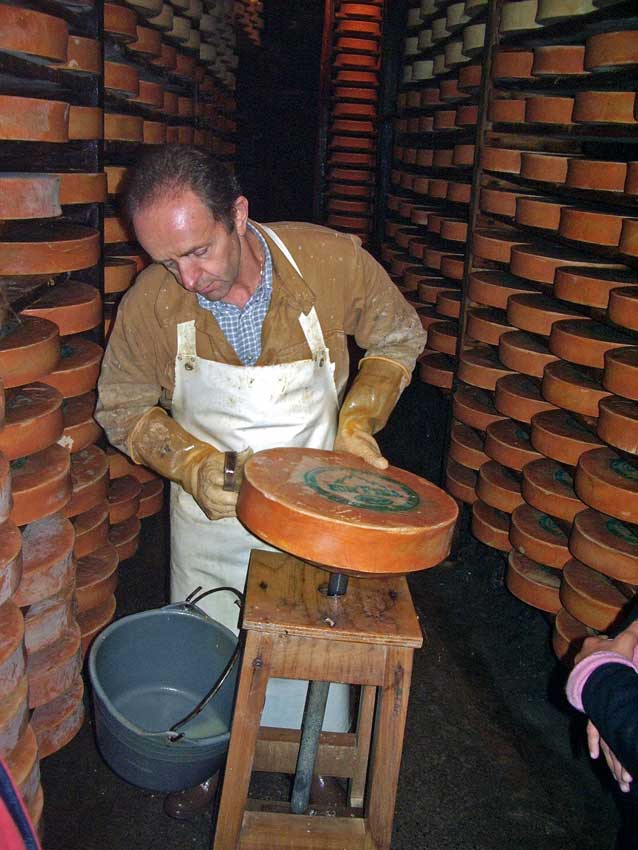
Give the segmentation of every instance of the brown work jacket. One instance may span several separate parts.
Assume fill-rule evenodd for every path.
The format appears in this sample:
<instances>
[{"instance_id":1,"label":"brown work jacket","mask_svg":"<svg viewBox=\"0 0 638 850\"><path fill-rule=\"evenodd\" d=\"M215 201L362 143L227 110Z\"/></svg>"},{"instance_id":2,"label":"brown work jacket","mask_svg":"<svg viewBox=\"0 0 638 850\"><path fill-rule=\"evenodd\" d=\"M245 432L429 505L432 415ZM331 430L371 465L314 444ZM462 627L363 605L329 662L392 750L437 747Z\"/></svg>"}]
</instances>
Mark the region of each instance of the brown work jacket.
<instances>
[{"instance_id":1,"label":"brown work jacket","mask_svg":"<svg viewBox=\"0 0 638 850\"><path fill-rule=\"evenodd\" d=\"M352 334L367 356L385 357L402 365L410 375L427 339L417 315L377 261L361 247L360 239L313 224L286 222L269 225L283 241L302 272L302 278L258 224L251 221L266 240L273 260L273 287L270 305L262 329L262 349L256 367L285 363L310 358L310 351L297 317L315 307L335 369L335 383L341 401L349 373L347 336ZM170 409L177 344L176 325L195 320L197 353L200 358L236 365L242 364L211 313L199 306L195 294L186 291L162 265L153 264L144 270L120 303L102 364L96 417L113 445L127 452L128 437L139 417L159 402Z\"/></svg>"}]
</instances>

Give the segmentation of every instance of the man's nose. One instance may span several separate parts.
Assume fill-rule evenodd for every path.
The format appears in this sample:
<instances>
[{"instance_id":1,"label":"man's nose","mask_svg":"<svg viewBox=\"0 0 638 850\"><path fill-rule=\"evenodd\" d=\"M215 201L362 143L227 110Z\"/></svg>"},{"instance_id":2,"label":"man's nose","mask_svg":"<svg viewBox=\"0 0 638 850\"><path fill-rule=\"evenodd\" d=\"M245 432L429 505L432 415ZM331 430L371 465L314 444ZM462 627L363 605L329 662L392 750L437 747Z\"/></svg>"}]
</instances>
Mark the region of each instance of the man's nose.
<instances>
[{"instance_id":1,"label":"man's nose","mask_svg":"<svg viewBox=\"0 0 638 850\"><path fill-rule=\"evenodd\" d=\"M195 263L187 260L180 264L179 268L180 278L184 287L188 290L193 290L198 282L200 275L200 271Z\"/></svg>"}]
</instances>

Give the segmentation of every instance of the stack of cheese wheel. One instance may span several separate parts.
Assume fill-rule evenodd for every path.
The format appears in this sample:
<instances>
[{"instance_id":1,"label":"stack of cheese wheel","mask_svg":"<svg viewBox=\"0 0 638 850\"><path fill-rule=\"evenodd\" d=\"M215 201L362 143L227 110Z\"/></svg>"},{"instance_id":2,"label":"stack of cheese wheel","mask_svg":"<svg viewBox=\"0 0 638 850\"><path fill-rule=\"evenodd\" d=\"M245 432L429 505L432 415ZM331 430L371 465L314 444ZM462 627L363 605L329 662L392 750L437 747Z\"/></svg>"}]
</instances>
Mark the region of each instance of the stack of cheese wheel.
<instances>
[{"instance_id":1,"label":"stack of cheese wheel","mask_svg":"<svg viewBox=\"0 0 638 850\"><path fill-rule=\"evenodd\" d=\"M467 291L467 318L458 371L460 385L455 396L447 486L458 487L463 470L471 497L471 470L476 470L472 531L482 542L508 553L507 585L522 601L556 615L553 645L560 658L570 659L585 635L608 628L633 596L638 579L638 318L638 274L635 268L638 245L630 203L638 191L630 152L634 119L626 104L635 94L630 72L636 64L636 21L616 19L617 10L606 12L587 3L588 27L580 42L541 44L538 29L552 22L549 3L515 0L502 6L499 40L491 64L492 87L487 106L487 140L482 152L478 220L472 234L472 258Z\"/></svg>"},{"instance_id":2,"label":"stack of cheese wheel","mask_svg":"<svg viewBox=\"0 0 638 850\"><path fill-rule=\"evenodd\" d=\"M363 242L367 244L372 224L377 139L380 48L383 19L383 3L378 0L368 0L362 3L345 0L339 5L335 15L332 36L330 123L328 129L328 150L324 205L326 222L329 226L359 235Z\"/></svg>"},{"instance_id":3,"label":"stack of cheese wheel","mask_svg":"<svg viewBox=\"0 0 638 850\"><path fill-rule=\"evenodd\" d=\"M126 487L131 492L133 488L132 478L139 484L139 492L135 486L137 504L135 515L139 521L160 512L163 506L164 480L149 468L134 463L126 456L110 445L107 451L109 466L109 474L111 485L126 479L127 485L119 483L118 488ZM133 529L136 524L130 523L129 528Z\"/></svg>"},{"instance_id":4,"label":"stack of cheese wheel","mask_svg":"<svg viewBox=\"0 0 638 850\"><path fill-rule=\"evenodd\" d=\"M419 361L420 379L447 392L452 387L458 340L472 171L473 167L487 4L455 2L447 4L423 2L410 7L404 53L403 80L398 99L393 168L391 175L392 193L389 197L383 258L393 278L416 309L428 334L427 346ZM473 440L468 453L458 444L448 472L450 492L464 501L473 499L478 444ZM460 419L455 425L455 436L462 440L468 436Z\"/></svg>"}]
</instances>

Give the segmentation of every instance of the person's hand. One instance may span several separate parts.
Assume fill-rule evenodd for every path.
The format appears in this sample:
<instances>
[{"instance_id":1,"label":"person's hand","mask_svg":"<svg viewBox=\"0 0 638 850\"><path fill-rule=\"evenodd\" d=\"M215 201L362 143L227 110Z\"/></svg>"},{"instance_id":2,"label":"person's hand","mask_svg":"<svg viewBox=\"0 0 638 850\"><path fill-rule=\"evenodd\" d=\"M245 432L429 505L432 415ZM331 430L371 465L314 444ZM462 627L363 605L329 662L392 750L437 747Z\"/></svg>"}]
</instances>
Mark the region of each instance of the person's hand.
<instances>
[{"instance_id":1,"label":"person's hand","mask_svg":"<svg viewBox=\"0 0 638 850\"><path fill-rule=\"evenodd\" d=\"M592 759L597 759L602 751L608 766L611 772L618 784L621 791L627 793L630 789L630 784L634 779L623 766L605 741L601 737L595 725L589 720L587 724L587 737L589 754Z\"/></svg>"},{"instance_id":2,"label":"person's hand","mask_svg":"<svg viewBox=\"0 0 638 850\"><path fill-rule=\"evenodd\" d=\"M388 460L383 457L377 442L371 434L354 427L340 429L335 440L334 447L335 451L341 451L349 453L362 458L364 461L378 469L386 469L389 464Z\"/></svg>"},{"instance_id":3,"label":"person's hand","mask_svg":"<svg viewBox=\"0 0 638 850\"><path fill-rule=\"evenodd\" d=\"M245 463L254 452L249 448L238 454L236 464L232 490L224 490L224 467L225 457L223 453L216 453L209 455L199 467L197 473L197 481L192 495L209 520L213 520L236 516L236 505L239 491L243 477L243 471Z\"/></svg>"},{"instance_id":4,"label":"person's hand","mask_svg":"<svg viewBox=\"0 0 638 850\"><path fill-rule=\"evenodd\" d=\"M616 637L612 639L604 635L593 636L586 638L582 645L581 649L574 659L576 664L595 652L604 651L616 652L633 662L638 646L638 621L633 623L624 630Z\"/></svg>"}]
</instances>

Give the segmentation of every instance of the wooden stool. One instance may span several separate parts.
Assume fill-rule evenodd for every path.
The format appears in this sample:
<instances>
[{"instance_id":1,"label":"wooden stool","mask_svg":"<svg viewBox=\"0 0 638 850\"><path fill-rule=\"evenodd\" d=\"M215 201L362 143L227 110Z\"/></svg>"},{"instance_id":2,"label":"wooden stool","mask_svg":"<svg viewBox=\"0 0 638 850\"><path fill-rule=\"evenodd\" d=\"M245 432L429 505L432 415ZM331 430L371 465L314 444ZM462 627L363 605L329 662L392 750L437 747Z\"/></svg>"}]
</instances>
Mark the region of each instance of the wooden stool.
<instances>
[{"instance_id":1,"label":"wooden stool","mask_svg":"<svg viewBox=\"0 0 638 850\"><path fill-rule=\"evenodd\" d=\"M213 850L376 850L389 850L411 677L413 650L422 646L423 639L405 577L365 578L351 577L346 598L325 596L329 573L287 554L253 550L250 561L243 622L246 638ZM259 727L269 677L338 682L362 686L357 733L322 733L316 765L317 773L350 779L350 804L363 808L363 817L310 816L290 814L290 806L248 799L248 789L252 770L294 773L300 731ZM378 688L376 714L373 732L373 708Z\"/></svg>"}]
</instances>

